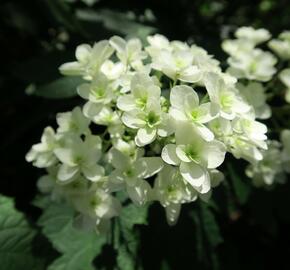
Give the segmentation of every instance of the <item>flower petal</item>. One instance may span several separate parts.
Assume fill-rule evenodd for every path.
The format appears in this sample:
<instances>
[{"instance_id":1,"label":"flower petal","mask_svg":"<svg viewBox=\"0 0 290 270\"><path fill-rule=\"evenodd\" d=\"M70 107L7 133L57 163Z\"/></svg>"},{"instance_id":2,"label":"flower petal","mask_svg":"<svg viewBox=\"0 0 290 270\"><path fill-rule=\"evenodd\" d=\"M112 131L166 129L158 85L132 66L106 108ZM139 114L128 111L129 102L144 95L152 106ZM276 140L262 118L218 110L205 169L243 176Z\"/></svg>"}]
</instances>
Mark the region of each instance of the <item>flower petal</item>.
<instances>
[{"instance_id":1,"label":"flower petal","mask_svg":"<svg viewBox=\"0 0 290 270\"><path fill-rule=\"evenodd\" d=\"M97 164L90 166L86 166L82 167L82 171L86 178L92 181L97 181L101 179L104 174L104 168L101 166Z\"/></svg>"},{"instance_id":2,"label":"flower petal","mask_svg":"<svg viewBox=\"0 0 290 270\"><path fill-rule=\"evenodd\" d=\"M143 172L142 173L142 177L144 178L148 178L159 172L163 168L164 164L162 159L159 157L143 157L145 158L140 158L137 162L137 163L141 162L143 164L140 167L136 165L136 168L142 168ZM137 172L138 174L139 176L139 172Z\"/></svg>"},{"instance_id":3,"label":"flower petal","mask_svg":"<svg viewBox=\"0 0 290 270\"><path fill-rule=\"evenodd\" d=\"M74 166L72 167L65 164L62 164L59 169L57 176L60 181L66 181L73 180L73 177L76 176L79 171L79 167L78 166Z\"/></svg>"},{"instance_id":4,"label":"flower petal","mask_svg":"<svg viewBox=\"0 0 290 270\"><path fill-rule=\"evenodd\" d=\"M140 147L145 145L149 144L155 140L157 134L157 130L153 128L154 129L148 128L140 128L137 133L136 138L135 136L135 141L136 145Z\"/></svg>"},{"instance_id":5,"label":"flower petal","mask_svg":"<svg viewBox=\"0 0 290 270\"><path fill-rule=\"evenodd\" d=\"M207 175L206 176L207 173L205 169L204 169L199 165L192 162L190 163L181 162L180 168L180 172L184 179L195 188L198 187L202 186L202 184L206 181Z\"/></svg>"},{"instance_id":6,"label":"flower petal","mask_svg":"<svg viewBox=\"0 0 290 270\"><path fill-rule=\"evenodd\" d=\"M180 214L181 206L181 204L171 204L165 207L166 215L167 220L168 224L172 226L176 224L177 221Z\"/></svg>"},{"instance_id":7,"label":"flower petal","mask_svg":"<svg viewBox=\"0 0 290 270\"><path fill-rule=\"evenodd\" d=\"M168 164L174 165L178 165L180 164L180 160L177 155L176 152L176 145L172 144L168 144L164 147L163 147L161 155L162 159Z\"/></svg>"},{"instance_id":8,"label":"flower petal","mask_svg":"<svg viewBox=\"0 0 290 270\"><path fill-rule=\"evenodd\" d=\"M199 103L199 99L197 93L190 87L186 85L180 85L172 88L170 94L170 102L172 106L181 110L182 112L184 109L185 97L189 95L190 95L194 106L195 108Z\"/></svg>"}]
</instances>

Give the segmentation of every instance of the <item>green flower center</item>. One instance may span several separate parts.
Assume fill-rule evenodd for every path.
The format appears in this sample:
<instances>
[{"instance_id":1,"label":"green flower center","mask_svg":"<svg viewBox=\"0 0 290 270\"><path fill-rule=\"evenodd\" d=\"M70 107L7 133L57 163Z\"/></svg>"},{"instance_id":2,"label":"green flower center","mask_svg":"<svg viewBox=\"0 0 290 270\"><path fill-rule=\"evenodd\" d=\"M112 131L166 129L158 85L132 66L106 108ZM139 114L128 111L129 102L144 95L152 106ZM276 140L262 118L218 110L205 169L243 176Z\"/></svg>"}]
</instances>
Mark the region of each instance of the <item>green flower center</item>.
<instances>
[{"instance_id":1,"label":"green flower center","mask_svg":"<svg viewBox=\"0 0 290 270\"><path fill-rule=\"evenodd\" d=\"M79 165L83 163L84 160L82 156L76 156L74 160L76 164L80 164Z\"/></svg>"},{"instance_id":2,"label":"green flower center","mask_svg":"<svg viewBox=\"0 0 290 270\"><path fill-rule=\"evenodd\" d=\"M190 115L191 118L194 122L197 121L200 116L200 114L198 110L193 110Z\"/></svg>"},{"instance_id":3,"label":"green flower center","mask_svg":"<svg viewBox=\"0 0 290 270\"><path fill-rule=\"evenodd\" d=\"M91 199L89 203L90 203L91 207L93 207L94 208L100 204L101 204L102 201L100 197L96 196L95 197Z\"/></svg>"},{"instance_id":4,"label":"green flower center","mask_svg":"<svg viewBox=\"0 0 290 270\"><path fill-rule=\"evenodd\" d=\"M74 122L72 120L69 124L69 128L72 132L73 131L77 132L79 129L78 125Z\"/></svg>"},{"instance_id":5,"label":"green flower center","mask_svg":"<svg viewBox=\"0 0 290 270\"><path fill-rule=\"evenodd\" d=\"M144 109L147 103L147 96L143 96L145 97L141 97L137 99L136 100L136 104L139 108Z\"/></svg>"},{"instance_id":6,"label":"green flower center","mask_svg":"<svg viewBox=\"0 0 290 270\"><path fill-rule=\"evenodd\" d=\"M125 176L130 178L134 176L135 174L133 170L131 169L129 169L125 171L124 174Z\"/></svg>"},{"instance_id":7,"label":"green flower center","mask_svg":"<svg viewBox=\"0 0 290 270\"><path fill-rule=\"evenodd\" d=\"M147 113L149 114L147 115L145 120L148 126L151 128L160 123L160 116L156 114L157 113L150 111L152 112Z\"/></svg>"},{"instance_id":8,"label":"green flower center","mask_svg":"<svg viewBox=\"0 0 290 270\"><path fill-rule=\"evenodd\" d=\"M251 73L255 73L257 69L257 63L256 62L252 62L249 67L249 72Z\"/></svg>"},{"instance_id":9,"label":"green flower center","mask_svg":"<svg viewBox=\"0 0 290 270\"><path fill-rule=\"evenodd\" d=\"M91 92L95 98L99 99L100 98L104 97L105 93L105 89L98 87L96 87L92 89Z\"/></svg>"},{"instance_id":10,"label":"green flower center","mask_svg":"<svg viewBox=\"0 0 290 270\"><path fill-rule=\"evenodd\" d=\"M228 108L232 107L233 102L233 98L231 94L227 93L222 93L220 99L220 103L222 107L222 108L226 109L230 109Z\"/></svg>"},{"instance_id":11,"label":"green flower center","mask_svg":"<svg viewBox=\"0 0 290 270\"><path fill-rule=\"evenodd\" d=\"M197 163L199 163L200 159L200 153L199 149L196 149L198 148L192 146L188 146L187 148L186 146L185 152L186 156L191 160Z\"/></svg>"}]
</instances>

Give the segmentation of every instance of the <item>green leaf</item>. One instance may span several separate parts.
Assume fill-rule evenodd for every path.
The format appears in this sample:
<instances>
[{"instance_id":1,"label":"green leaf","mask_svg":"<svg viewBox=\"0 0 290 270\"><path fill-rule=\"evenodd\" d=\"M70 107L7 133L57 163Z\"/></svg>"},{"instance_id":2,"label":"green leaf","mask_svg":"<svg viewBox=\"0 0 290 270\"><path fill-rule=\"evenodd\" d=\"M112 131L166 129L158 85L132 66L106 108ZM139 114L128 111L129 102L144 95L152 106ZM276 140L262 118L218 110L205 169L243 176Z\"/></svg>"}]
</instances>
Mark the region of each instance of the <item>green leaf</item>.
<instances>
[{"instance_id":1,"label":"green leaf","mask_svg":"<svg viewBox=\"0 0 290 270\"><path fill-rule=\"evenodd\" d=\"M78 85L82 83L83 81L81 78L77 77L63 77L61 78L44 85L40 86L34 86L29 88L29 91L27 91L27 94L38 96L46 98L55 99L69 98L73 97L77 95L77 91L76 90Z\"/></svg>"},{"instance_id":2,"label":"green leaf","mask_svg":"<svg viewBox=\"0 0 290 270\"><path fill-rule=\"evenodd\" d=\"M129 37L138 37L145 41L147 36L151 34L157 30L153 27L136 22L133 17L129 14L124 13L106 9L101 9L96 12L90 9L83 10L79 9L76 14L79 19L85 21L94 22L98 22L103 23L105 28L121 34L125 35Z\"/></svg>"},{"instance_id":3,"label":"green leaf","mask_svg":"<svg viewBox=\"0 0 290 270\"><path fill-rule=\"evenodd\" d=\"M201 211L202 225L208 242L211 247L214 248L218 245L223 242L223 239L220 233L220 231L218 225L212 212L209 208L205 203L201 203Z\"/></svg>"},{"instance_id":4,"label":"green leaf","mask_svg":"<svg viewBox=\"0 0 290 270\"><path fill-rule=\"evenodd\" d=\"M121 222L123 226L129 228L127 229L132 229L135 224L143 225L147 225L148 206L146 206L138 207L133 204L130 204L122 209L121 218Z\"/></svg>"},{"instance_id":5,"label":"green leaf","mask_svg":"<svg viewBox=\"0 0 290 270\"><path fill-rule=\"evenodd\" d=\"M44 265L43 262L32 254L32 243L36 234L36 231L30 227L23 214L15 209L13 199L0 195L0 268L7 270L33 270L44 269Z\"/></svg>"},{"instance_id":6,"label":"green leaf","mask_svg":"<svg viewBox=\"0 0 290 270\"><path fill-rule=\"evenodd\" d=\"M100 235L93 231L92 232L82 231L73 227L73 217L74 213L73 209L66 205L60 204L52 204L43 213L38 222L41 227L42 225L42 230L45 236L49 239L56 250L60 252L62 256L54 261L47 270L93 270L94 268L92 262L96 256L100 253L106 240L104 236Z\"/></svg>"},{"instance_id":7,"label":"green leaf","mask_svg":"<svg viewBox=\"0 0 290 270\"><path fill-rule=\"evenodd\" d=\"M240 204L245 204L247 201L249 197L250 193L250 187L244 182L236 171L230 163L228 161L227 166L227 167L230 178L232 181L233 188L238 200Z\"/></svg>"},{"instance_id":8,"label":"green leaf","mask_svg":"<svg viewBox=\"0 0 290 270\"><path fill-rule=\"evenodd\" d=\"M118 266L120 270L135 270L135 260L133 256L128 251L125 245L121 245L118 250L117 261Z\"/></svg>"},{"instance_id":9,"label":"green leaf","mask_svg":"<svg viewBox=\"0 0 290 270\"><path fill-rule=\"evenodd\" d=\"M138 207L131 203L127 206L123 208L120 216L120 220L115 224L115 237L114 241L118 243L114 245L118 252L117 259L117 264L120 270L135 270L138 264L138 260L139 236L139 232L137 228L133 228L135 224L142 225L147 224L148 206ZM120 240L115 238L119 236ZM124 244L118 244L122 242ZM119 233L116 232L119 230Z\"/></svg>"}]
</instances>

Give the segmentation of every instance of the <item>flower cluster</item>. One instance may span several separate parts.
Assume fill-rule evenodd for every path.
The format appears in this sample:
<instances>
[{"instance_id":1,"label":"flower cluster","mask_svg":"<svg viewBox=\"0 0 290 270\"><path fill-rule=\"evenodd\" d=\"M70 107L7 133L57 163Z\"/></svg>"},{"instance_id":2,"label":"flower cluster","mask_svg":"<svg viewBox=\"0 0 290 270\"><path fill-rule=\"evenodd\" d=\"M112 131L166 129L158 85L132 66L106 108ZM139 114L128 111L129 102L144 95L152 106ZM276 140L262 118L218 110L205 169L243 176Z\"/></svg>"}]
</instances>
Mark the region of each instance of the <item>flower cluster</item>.
<instances>
[{"instance_id":1,"label":"flower cluster","mask_svg":"<svg viewBox=\"0 0 290 270\"><path fill-rule=\"evenodd\" d=\"M275 71L276 58L270 53L255 48L256 45L271 38L267 30L255 30L248 28L240 28L236 34L237 39L224 41L223 47L230 55L229 61L230 67L227 73L222 72L218 61L197 45L191 45L178 41L169 41L166 37L157 34L147 38L148 45L144 47L139 39L135 38L127 41L117 36L96 43L92 46L84 43L76 48L76 61L63 64L60 68L62 75L83 77L84 82L77 87L77 93L85 102L84 106L75 108L70 112L57 114L57 130L49 127L45 129L39 144L34 145L26 157L35 167L46 168L48 174L40 178L38 185L42 192L49 193L54 200L67 200L73 205L79 214L78 220L82 225L102 229L109 224L111 218L119 214L122 206L119 194L140 206L153 201L158 201L165 208L168 224L173 224L177 221L182 204L192 202L199 198L203 200L209 200L213 188L223 180L223 174L216 169L224 162L227 151L237 158L243 158L252 164L248 174L256 175L257 167L267 150L275 153L275 144L267 146L267 126L255 120L269 118L272 112L267 104L262 82L270 80ZM237 79L244 78L255 81L248 84L236 83ZM289 154L285 152L284 164L288 161ZM266 164L262 169L263 174L267 174ZM280 164L275 164L276 171L280 171ZM290 144L285 133L285 145ZM271 175L267 181L272 182Z\"/></svg>"},{"instance_id":2,"label":"flower cluster","mask_svg":"<svg viewBox=\"0 0 290 270\"><path fill-rule=\"evenodd\" d=\"M279 86L275 83L277 78L283 83L283 94L287 102L290 102L290 69L286 68L278 73L278 69L274 65L279 61L272 53L264 51L256 47L271 38L271 34L265 29L254 29L250 27L241 27L235 33L236 39L229 40L225 40L222 45L223 49L231 56L228 59L229 68L227 72L239 79L236 85L242 95L252 107L256 118L264 120L272 117L272 113L271 106L266 102L276 95L280 95L279 90ZM271 140L267 141L267 147L260 151L261 157L259 161L252 162L246 169L246 175L252 179L255 186L265 186L269 187L275 183L283 183L286 179L285 173L290 171L288 167L289 153L288 145L290 141L289 130L282 130L280 136L280 142L277 140ZM280 58L284 61L290 60L289 54L290 50L290 36L289 31L285 31L279 35L279 39L270 40L268 43L269 48ZM285 64L278 64L285 67ZM285 85L287 90L284 90Z\"/></svg>"}]
</instances>

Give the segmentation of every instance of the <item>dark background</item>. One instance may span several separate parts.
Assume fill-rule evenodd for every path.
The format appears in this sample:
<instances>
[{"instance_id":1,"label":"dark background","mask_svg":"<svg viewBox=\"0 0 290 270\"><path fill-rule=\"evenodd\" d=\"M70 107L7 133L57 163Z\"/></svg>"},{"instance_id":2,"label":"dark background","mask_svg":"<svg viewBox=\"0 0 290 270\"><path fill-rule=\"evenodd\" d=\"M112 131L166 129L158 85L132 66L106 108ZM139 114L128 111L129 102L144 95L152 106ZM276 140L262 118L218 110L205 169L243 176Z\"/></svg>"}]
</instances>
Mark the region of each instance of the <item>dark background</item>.
<instances>
[{"instance_id":1,"label":"dark background","mask_svg":"<svg viewBox=\"0 0 290 270\"><path fill-rule=\"evenodd\" d=\"M33 223L41 212L30 204L36 193L36 180L43 172L26 163L24 157L32 144L38 142L43 129L47 125L55 125L55 112L70 110L81 101L77 98L53 100L26 94L25 90L31 82L40 87L60 77L57 68L60 64L73 59L75 47L80 43L97 41L118 34L124 36L137 34L143 37L148 32L153 31L166 35L169 39L174 39L194 41L205 48L219 59L224 61L226 57L220 49L221 38L230 35L238 26L247 25L267 28L275 36L283 30L290 28L290 2L286 0L282 1L269 0L259 1L255 0L233 1L184 0L174 1L155 0L141 1L120 1L100 0L93 7L95 14L100 14L97 21L89 19L83 20L76 16L81 9L85 15L88 8L81 2L67 5L55 0L14 0L10 1L0 0L0 44L1 48L0 83L1 94L0 105L1 132L0 151L0 193L14 197L18 208L26 213ZM200 257L197 244L199 235L198 225L190 215L192 208L198 211L199 203L184 207L179 223L174 227L169 227L166 223L163 211L158 205L151 206L149 226L141 226L141 246L140 257L146 269L202 269L214 269L217 263L221 269L290 269L290 226L290 185L277 186L273 191L251 188L248 178L243 180L249 193L246 203L236 199L234 191L229 182L229 189L223 186L217 189L215 197L219 207L216 216L224 241L213 250L205 244ZM109 266L113 265L114 257L109 249L102 260ZM69 40L61 36L63 32L69 33ZM236 166L241 168L241 162Z\"/></svg>"}]
</instances>

